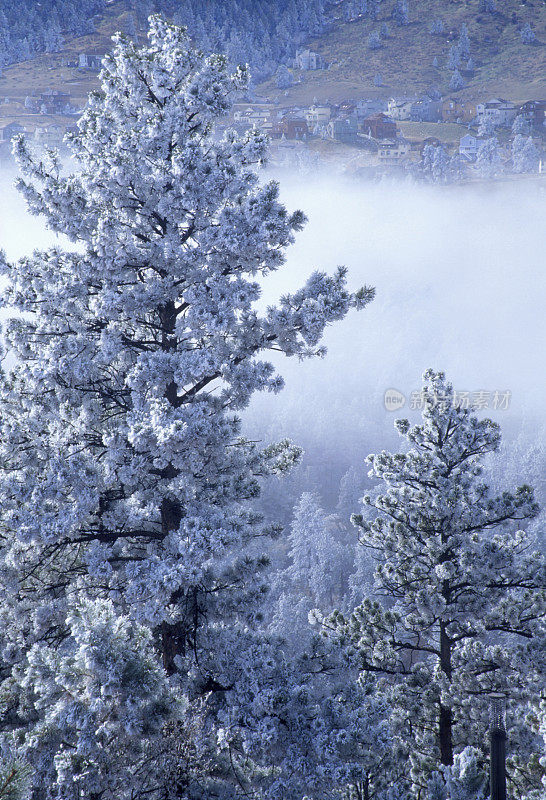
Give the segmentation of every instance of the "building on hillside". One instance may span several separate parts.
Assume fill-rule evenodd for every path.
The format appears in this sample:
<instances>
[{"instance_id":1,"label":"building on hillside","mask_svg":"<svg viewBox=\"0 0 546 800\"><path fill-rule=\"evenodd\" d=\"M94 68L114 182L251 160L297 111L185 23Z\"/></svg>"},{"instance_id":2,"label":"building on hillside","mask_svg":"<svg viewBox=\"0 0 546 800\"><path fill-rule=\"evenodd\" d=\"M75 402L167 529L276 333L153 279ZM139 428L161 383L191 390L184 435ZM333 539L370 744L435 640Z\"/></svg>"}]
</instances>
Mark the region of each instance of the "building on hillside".
<instances>
[{"instance_id":1,"label":"building on hillside","mask_svg":"<svg viewBox=\"0 0 546 800\"><path fill-rule=\"evenodd\" d=\"M80 70L88 70L98 72L102 69L102 61L105 54L102 52L91 52L79 53L78 66Z\"/></svg>"},{"instance_id":2,"label":"building on hillside","mask_svg":"<svg viewBox=\"0 0 546 800\"><path fill-rule=\"evenodd\" d=\"M388 102L386 114L391 118L400 121L406 121L410 119L412 106L415 101L411 99L403 99L391 98Z\"/></svg>"},{"instance_id":3,"label":"building on hillside","mask_svg":"<svg viewBox=\"0 0 546 800\"><path fill-rule=\"evenodd\" d=\"M271 127L270 133L271 139L305 140L309 135L309 127L305 119L297 118L284 118L280 121L274 122Z\"/></svg>"},{"instance_id":4,"label":"building on hillside","mask_svg":"<svg viewBox=\"0 0 546 800\"><path fill-rule=\"evenodd\" d=\"M321 55L309 49L303 49L301 50L297 50L295 59L294 60L294 68L305 71L309 71L322 70L327 68L326 63Z\"/></svg>"},{"instance_id":5,"label":"building on hillside","mask_svg":"<svg viewBox=\"0 0 546 800\"><path fill-rule=\"evenodd\" d=\"M440 101L427 98L421 98L412 103L410 109L410 120L421 122L436 122L440 120L441 116L441 111L442 105Z\"/></svg>"},{"instance_id":6,"label":"building on hillside","mask_svg":"<svg viewBox=\"0 0 546 800\"><path fill-rule=\"evenodd\" d=\"M521 105L517 111L517 115L523 116L526 121L533 126L540 126L544 125L546 118L546 100L531 100Z\"/></svg>"},{"instance_id":7,"label":"building on hillside","mask_svg":"<svg viewBox=\"0 0 546 800\"><path fill-rule=\"evenodd\" d=\"M247 108L235 110L233 116L235 123L245 123L250 127L255 126L260 127L270 119L271 113L270 107L262 109L247 107Z\"/></svg>"},{"instance_id":8,"label":"building on hillside","mask_svg":"<svg viewBox=\"0 0 546 800\"><path fill-rule=\"evenodd\" d=\"M329 121L331 117L331 108L326 105L317 105L313 104L305 113L305 119L310 129L314 129L317 125L322 126L326 125Z\"/></svg>"},{"instance_id":9,"label":"building on hillside","mask_svg":"<svg viewBox=\"0 0 546 800\"><path fill-rule=\"evenodd\" d=\"M476 157L480 142L480 140L470 134L467 134L460 138L459 145L459 155L470 161L474 161Z\"/></svg>"},{"instance_id":10,"label":"building on hillside","mask_svg":"<svg viewBox=\"0 0 546 800\"><path fill-rule=\"evenodd\" d=\"M467 124L471 122L476 118L477 108L476 103L471 101L465 101L458 98L447 98L441 102L440 116L443 122L450 122L454 123Z\"/></svg>"},{"instance_id":11,"label":"building on hillside","mask_svg":"<svg viewBox=\"0 0 546 800\"><path fill-rule=\"evenodd\" d=\"M398 130L396 124L393 120L383 113L377 113L366 118L361 124L361 132L376 139L391 139L396 138Z\"/></svg>"},{"instance_id":12,"label":"building on hillside","mask_svg":"<svg viewBox=\"0 0 546 800\"><path fill-rule=\"evenodd\" d=\"M65 134L64 128L56 124L52 124L47 126L40 126L35 129L34 136L35 142L43 147L60 147L63 143L64 134Z\"/></svg>"},{"instance_id":13,"label":"building on hillside","mask_svg":"<svg viewBox=\"0 0 546 800\"><path fill-rule=\"evenodd\" d=\"M476 115L479 123L484 119L493 121L497 126L506 127L510 127L518 113L518 110L514 103L500 98L493 98L485 103L476 104Z\"/></svg>"},{"instance_id":14,"label":"building on hillside","mask_svg":"<svg viewBox=\"0 0 546 800\"><path fill-rule=\"evenodd\" d=\"M70 104L71 97L69 93L49 89L37 96L37 103L41 113L52 114L61 114L74 112L74 108Z\"/></svg>"},{"instance_id":15,"label":"building on hillside","mask_svg":"<svg viewBox=\"0 0 546 800\"><path fill-rule=\"evenodd\" d=\"M395 140L387 140L380 143L378 150L378 156L380 164L397 164L407 159L410 153L410 142L401 137Z\"/></svg>"},{"instance_id":16,"label":"building on hillside","mask_svg":"<svg viewBox=\"0 0 546 800\"><path fill-rule=\"evenodd\" d=\"M26 128L19 123L14 121L5 125L0 128L0 141L11 141L15 136L26 133Z\"/></svg>"},{"instance_id":17,"label":"building on hillside","mask_svg":"<svg viewBox=\"0 0 546 800\"><path fill-rule=\"evenodd\" d=\"M337 141L347 144L358 144L360 140L357 121L353 115L345 118L338 118L330 121L327 127L327 131L328 137Z\"/></svg>"},{"instance_id":18,"label":"building on hillside","mask_svg":"<svg viewBox=\"0 0 546 800\"><path fill-rule=\"evenodd\" d=\"M362 99L357 102L355 106L355 112L357 119L364 120L370 116L385 112L387 111L388 105L387 101L380 98L374 99Z\"/></svg>"}]
</instances>

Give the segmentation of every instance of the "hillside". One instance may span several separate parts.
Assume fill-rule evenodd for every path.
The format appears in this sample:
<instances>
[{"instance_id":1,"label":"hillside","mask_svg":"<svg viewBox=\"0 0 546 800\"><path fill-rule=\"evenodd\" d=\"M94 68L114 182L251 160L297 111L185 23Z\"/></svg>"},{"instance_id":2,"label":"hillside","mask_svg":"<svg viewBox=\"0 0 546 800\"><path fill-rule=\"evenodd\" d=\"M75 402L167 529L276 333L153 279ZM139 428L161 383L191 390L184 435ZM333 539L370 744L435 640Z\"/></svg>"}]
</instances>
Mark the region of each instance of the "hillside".
<instances>
[{"instance_id":1,"label":"hillside","mask_svg":"<svg viewBox=\"0 0 546 800\"><path fill-rule=\"evenodd\" d=\"M442 94L451 93L448 86L452 72L446 67L450 46L456 42L462 23L466 24L469 32L471 56L475 65L474 76L464 76L468 86L455 94L469 100L499 95L515 102L546 97L546 2L542 0L497 0L497 12L492 14L478 11L479 0L411 0L408 25L397 25L391 18L393 2L382 2L382 8L376 21L367 16L347 23L339 19L325 35L310 42L310 47L322 55L330 65L328 70L312 72L293 71L298 83L284 93L278 92L272 79L262 86L263 91L272 97L282 97L285 103L306 104L316 97L320 101L417 93L431 87L438 88ZM386 22L390 34L378 51L369 49L367 42L370 33L379 29ZM528 46L521 41L520 30L528 21L536 35L536 43ZM441 35L432 35L427 28L437 17L443 21L445 32ZM374 86L374 77L381 74L382 87ZM342 17L344 3L340 3L338 17ZM438 67L433 66L434 58L438 58Z\"/></svg>"},{"instance_id":2,"label":"hillside","mask_svg":"<svg viewBox=\"0 0 546 800\"><path fill-rule=\"evenodd\" d=\"M286 91L279 91L273 78L258 86L257 91L282 106L310 104L315 98L334 102L365 97L369 98L421 92L432 87L448 94L451 72L446 65L449 49L456 40L463 23L468 27L471 55L476 69L472 76L465 75L466 88L456 93L466 99L482 99L497 95L518 102L546 97L546 0L498 0L496 13L479 12L479 0L411 0L408 25L397 25L391 18L394 0L382 0L378 17L374 21L369 14L346 23L348 0L343 0L329 7L329 24L322 36L309 40L309 46L323 56L329 66L327 70L311 71L292 70L296 84ZM98 86L97 72L81 71L76 63L81 52L104 53L111 45L110 37L115 30L127 28L134 16L128 0L109 0L102 18L95 20L95 33L76 37L65 35L63 48L60 52L42 55L4 68L0 78L0 125L18 121L30 130L53 121L51 114L31 114L25 106L25 98L49 90L69 93L73 106L81 109L89 92ZM368 36L388 25L389 35L378 50L368 49ZM528 46L521 41L520 30L525 23L531 23L537 42ZM429 31L430 22L439 18L443 21L444 33L433 35ZM54 120L65 126L75 120L58 112ZM373 83L379 73L383 79L380 88ZM142 25L137 35L144 35ZM432 66L436 57L438 66Z\"/></svg>"}]
</instances>

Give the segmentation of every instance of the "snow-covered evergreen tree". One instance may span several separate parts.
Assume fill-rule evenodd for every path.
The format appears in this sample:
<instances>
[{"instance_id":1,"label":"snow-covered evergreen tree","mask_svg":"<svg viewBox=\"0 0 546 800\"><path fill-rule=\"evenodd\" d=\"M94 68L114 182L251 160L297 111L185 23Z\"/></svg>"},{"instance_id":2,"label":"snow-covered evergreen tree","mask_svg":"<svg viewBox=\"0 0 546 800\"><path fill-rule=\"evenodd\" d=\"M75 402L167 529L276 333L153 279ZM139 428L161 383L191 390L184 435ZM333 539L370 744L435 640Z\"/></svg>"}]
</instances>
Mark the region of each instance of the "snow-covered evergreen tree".
<instances>
[{"instance_id":1,"label":"snow-covered evergreen tree","mask_svg":"<svg viewBox=\"0 0 546 800\"><path fill-rule=\"evenodd\" d=\"M538 149L535 145L531 136L526 137L519 134L514 137L511 148L512 158L512 168L515 173L528 173L537 171L540 155Z\"/></svg>"},{"instance_id":2,"label":"snow-covered evergreen tree","mask_svg":"<svg viewBox=\"0 0 546 800\"><path fill-rule=\"evenodd\" d=\"M286 65L280 65L277 70L275 77L276 85L278 89L287 89L291 87L294 83L294 79L292 74Z\"/></svg>"},{"instance_id":3,"label":"snow-covered evergreen tree","mask_svg":"<svg viewBox=\"0 0 546 800\"><path fill-rule=\"evenodd\" d=\"M499 112L495 111L486 115L484 113L479 120L478 129L478 136L483 137L491 137L500 125L500 117Z\"/></svg>"},{"instance_id":4,"label":"snow-covered evergreen tree","mask_svg":"<svg viewBox=\"0 0 546 800\"><path fill-rule=\"evenodd\" d=\"M520 32L520 36L521 40L524 44L531 44L535 43L536 39L536 35L533 30L529 22L527 22L523 27Z\"/></svg>"},{"instance_id":5,"label":"snow-covered evergreen tree","mask_svg":"<svg viewBox=\"0 0 546 800\"><path fill-rule=\"evenodd\" d=\"M383 46L382 43L382 39L380 33L377 31L372 31L369 35L367 40L368 44L368 48L371 50L375 50L379 49Z\"/></svg>"},{"instance_id":6,"label":"snow-covered evergreen tree","mask_svg":"<svg viewBox=\"0 0 546 800\"><path fill-rule=\"evenodd\" d=\"M326 514L322 508L318 497L310 493L304 493L294 511L294 517L289 536L290 550L289 555L291 563L287 573L291 580L293 594L299 596L306 593L311 597L314 606L333 607L334 603L339 601L346 587L346 582L353 565L352 553L345 548L341 541L341 532L335 518Z\"/></svg>"},{"instance_id":7,"label":"snow-covered evergreen tree","mask_svg":"<svg viewBox=\"0 0 546 800\"><path fill-rule=\"evenodd\" d=\"M482 12L494 14L497 10L497 5L496 0L479 0L479 10Z\"/></svg>"},{"instance_id":8,"label":"snow-covered evergreen tree","mask_svg":"<svg viewBox=\"0 0 546 800\"><path fill-rule=\"evenodd\" d=\"M395 5L392 12L392 19L397 22L398 25L407 25L409 22L409 5L408 0L396 0Z\"/></svg>"},{"instance_id":9,"label":"snow-covered evergreen tree","mask_svg":"<svg viewBox=\"0 0 546 800\"><path fill-rule=\"evenodd\" d=\"M412 427L407 420L398 420L395 425L409 447L404 452L370 455L371 475L381 479L387 491L364 502L378 513L371 521L368 514L352 517L361 534L361 542L376 561L375 595L387 604L369 598L346 617L337 612L324 622L325 634L333 637L364 674L377 675L392 708L392 722L400 738L410 744L414 784L424 789L430 770L454 764L454 756L469 745L483 750L484 732L488 726L489 692L508 691L511 707L518 708L535 697L544 683L546 668L537 654L544 645L544 622L546 618L546 562L523 531L504 530L504 525L528 520L538 512L532 490L527 485L494 498L482 482L480 462L500 445L499 427L489 419L478 420L470 410L461 408L443 373L425 373L423 422ZM537 744L528 728L520 734L513 728L510 733L514 748L526 757Z\"/></svg>"},{"instance_id":10,"label":"snow-covered evergreen tree","mask_svg":"<svg viewBox=\"0 0 546 800\"><path fill-rule=\"evenodd\" d=\"M428 30L433 35L442 35L444 32L444 28L445 28L443 20L440 18L435 18L430 24Z\"/></svg>"},{"instance_id":11,"label":"snow-covered evergreen tree","mask_svg":"<svg viewBox=\"0 0 546 800\"><path fill-rule=\"evenodd\" d=\"M522 114L518 114L514 120L511 130L514 135L529 135L531 130L531 126L524 116Z\"/></svg>"},{"instance_id":12,"label":"snow-covered evergreen tree","mask_svg":"<svg viewBox=\"0 0 546 800\"><path fill-rule=\"evenodd\" d=\"M481 177L488 178L494 177L501 172L502 166L499 145L498 141L496 137L490 137L481 142L478 148L476 159L476 165L478 172Z\"/></svg>"},{"instance_id":13,"label":"snow-covered evergreen tree","mask_svg":"<svg viewBox=\"0 0 546 800\"><path fill-rule=\"evenodd\" d=\"M451 91L458 91L464 88L465 84L464 80L458 69L455 69L452 76L450 80L449 87Z\"/></svg>"},{"instance_id":14,"label":"snow-covered evergreen tree","mask_svg":"<svg viewBox=\"0 0 546 800\"><path fill-rule=\"evenodd\" d=\"M371 300L372 292L349 293L342 268L332 277L314 272L305 286L259 315L253 305L260 295L259 278L284 264L284 250L305 221L301 211L290 215L280 203L276 183L260 184L254 169L266 158L266 138L257 131L214 139L213 123L227 112L235 95L249 86L245 68L229 75L226 58L193 51L184 30L152 17L148 45L141 48L119 35L101 73L101 93L93 94L70 145L79 170L64 176L54 152L35 162L21 138L15 147L25 178L19 182L31 210L76 244L72 252L56 248L1 267L9 283L2 300L20 314L5 325L5 340L17 363L0 380L1 425L0 672L3 703L1 729L15 739L32 767L35 796L58 792L66 799L164 797L168 771L157 769L167 728L188 725L183 706L200 710L205 739L210 742L218 719L229 733L220 750L232 764L240 746L246 760L262 757L280 722L279 699L264 702L258 725L260 671L267 662L271 676L284 674L283 662L273 663L275 647L251 633L263 591L263 559L248 555L246 546L268 532L248 504L258 494L261 477L286 471L298 456L287 441L261 449L241 437L239 414L255 391L279 391L283 382L260 354L273 349L304 358L322 352L319 344L325 325ZM272 770L272 752L263 756Z\"/></svg>"},{"instance_id":15,"label":"snow-covered evergreen tree","mask_svg":"<svg viewBox=\"0 0 546 800\"><path fill-rule=\"evenodd\" d=\"M461 64L461 56L458 45L455 44L450 47L448 58L447 65L450 70L458 70Z\"/></svg>"},{"instance_id":16,"label":"snow-covered evergreen tree","mask_svg":"<svg viewBox=\"0 0 546 800\"><path fill-rule=\"evenodd\" d=\"M458 47L461 59L466 60L470 59L470 42L467 25L463 23L461 27L460 33L458 41Z\"/></svg>"}]
</instances>

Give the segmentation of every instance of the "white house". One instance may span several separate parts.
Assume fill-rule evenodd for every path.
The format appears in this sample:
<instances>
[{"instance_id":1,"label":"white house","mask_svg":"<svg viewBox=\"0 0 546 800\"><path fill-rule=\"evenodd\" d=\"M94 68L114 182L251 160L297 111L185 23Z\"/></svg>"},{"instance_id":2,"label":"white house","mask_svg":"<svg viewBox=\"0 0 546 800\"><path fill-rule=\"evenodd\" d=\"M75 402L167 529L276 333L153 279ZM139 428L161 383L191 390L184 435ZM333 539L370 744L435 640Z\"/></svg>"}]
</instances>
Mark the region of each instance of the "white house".
<instances>
[{"instance_id":1,"label":"white house","mask_svg":"<svg viewBox=\"0 0 546 800\"><path fill-rule=\"evenodd\" d=\"M413 103L416 101L408 99L401 99L391 98L388 102L386 114L393 119L401 121L410 120Z\"/></svg>"},{"instance_id":2,"label":"white house","mask_svg":"<svg viewBox=\"0 0 546 800\"><path fill-rule=\"evenodd\" d=\"M485 103L479 103L476 107L476 114L478 122L484 120L490 120L496 125L502 127L510 127L518 112L518 110L514 103L500 98L493 98Z\"/></svg>"},{"instance_id":3,"label":"white house","mask_svg":"<svg viewBox=\"0 0 546 800\"><path fill-rule=\"evenodd\" d=\"M100 71L102 67L102 59L104 58L104 54L94 53L80 53L79 56L79 61L78 65L80 69L90 70L95 71Z\"/></svg>"},{"instance_id":4,"label":"white house","mask_svg":"<svg viewBox=\"0 0 546 800\"><path fill-rule=\"evenodd\" d=\"M313 128L318 125L321 126L328 124L331 116L331 110L329 106L324 106L312 105L305 113L305 118L310 128Z\"/></svg>"},{"instance_id":5,"label":"white house","mask_svg":"<svg viewBox=\"0 0 546 800\"><path fill-rule=\"evenodd\" d=\"M271 113L270 109L261 109L248 107L243 109L239 109L234 112L234 121L238 123L245 123L251 126L261 127L262 125L270 120Z\"/></svg>"},{"instance_id":6,"label":"white house","mask_svg":"<svg viewBox=\"0 0 546 800\"><path fill-rule=\"evenodd\" d=\"M459 154L471 161L475 160L479 145L479 140L470 134L467 134L461 138L459 144Z\"/></svg>"},{"instance_id":7,"label":"white house","mask_svg":"<svg viewBox=\"0 0 546 800\"><path fill-rule=\"evenodd\" d=\"M391 164L398 163L408 157L411 149L410 142L403 138L399 138L395 140L386 140L381 143L378 149L378 157L381 164Z\"/></svg>"},{"instance_id":8,"label":"white house","mask_svg":"<svg viewBox=\"0 0 546 800\"><path fill-rule=\"evenodd\" d=\"M296 56L294 62L294 66L298 69L306 71L312 71L325 69L326 65L321 55L309 49L304 49L296 51Z\"/></svg>"},{"instance_id":9,"label":"white house","mask_svg":"<svg viewBox=\"0 0 546 800\"><path fill-rule=\"evenodd\" d=\"M36 142L43 146L54 147L58 147L62 145L65 131L60 125L52 124L46 127L36 127L34 134L34 138Z\"/></svg>"}]
</instances>

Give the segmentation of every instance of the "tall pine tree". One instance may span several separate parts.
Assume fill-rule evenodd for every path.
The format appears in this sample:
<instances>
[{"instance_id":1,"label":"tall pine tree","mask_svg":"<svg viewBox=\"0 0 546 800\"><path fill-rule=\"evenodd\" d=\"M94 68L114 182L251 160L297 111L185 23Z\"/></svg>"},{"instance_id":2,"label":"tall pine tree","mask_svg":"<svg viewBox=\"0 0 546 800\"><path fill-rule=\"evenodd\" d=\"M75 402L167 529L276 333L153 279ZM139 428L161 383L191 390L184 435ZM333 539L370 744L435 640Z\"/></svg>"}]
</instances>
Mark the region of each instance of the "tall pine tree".
<instances>
[{"instance_id":1,"label":"tall pine tree","mask_svg":"<svg viewBox=\"0 0 546 800\"><path fill-rule=\"evenodd\" d=\"M424 789L430 769L453 764L454 755L466 746L483 747L490 692L508 691L513 709L536 697L544 683L543 659L534 657L538 642L543 648L546 616L546 564L543 556L532 550L532 540L512 526L535 515L538 509L528 486L494 497L481 479L483 457L499 448L499 426L488 419L479 420L467 409L459 407L452 387L441 373L425 373L423 422L412 427L407 420L397 420L396 427L407 443L406 451L393 454L386 452L369 456L371 475L384 481L385 493L364 501L377 512L374 519L360 515L352 517L361 532L361 542L376 560L375 592L385 603L369 598L346 618L338 612L325 622L326 630L334 633L364 675L375 674L391 704L393 723L411 751L414 783ZM533 745L530 730L520 732L520 754ZM510 733L516 751L516 729Z\"/></svg>"},{"instance_id":2,"label":"tall pine tree","mask_svg":"<svg viewBox=\"0 0 546 800\"><path fill-rule=\"evenodd\" d=\"M71 144L78 171L66 177L54 153L36 162L21 139L15 147L25 178L19 182L31 210L77 245L71 252L56 248L1 267L9 282L4 302L21 313L5 326L5 340L17 363L0 381L1 436L0 667L3 729L32 766L35 796L55 791L66 798L164 797L168 773L157 759L168 726L184 724L184 702L223 717L234 743L235 718L260 728L250 706L230 719L231 704L258 701L248 671L260 666L260 647L251 634L263 588L262 560L245 555L247 544L266 532L247 503L258 495L261 476L286 471L298 454L287 441L262 449L241 437L240 413L256 390L278 392L283 382L260 354L274 349L290 356L315 356L325 326L371 300L372 291L348 292L343 269L332 277L314 272L303 289L285 297L261 316L253 307L260 294L259 278L283 265L285 249L305 221L301 212L290 215L279 202L276 183L260 184L254 168L266 158L266 139L258 132L214 138L213 123L226 114L236 93L249 85L245 69L229 75L225 58L192 50L184 30L153 17L147 45L140 48L119 35L101 73L101 92L92 96Z\"/></svg>"}]
</instances>

